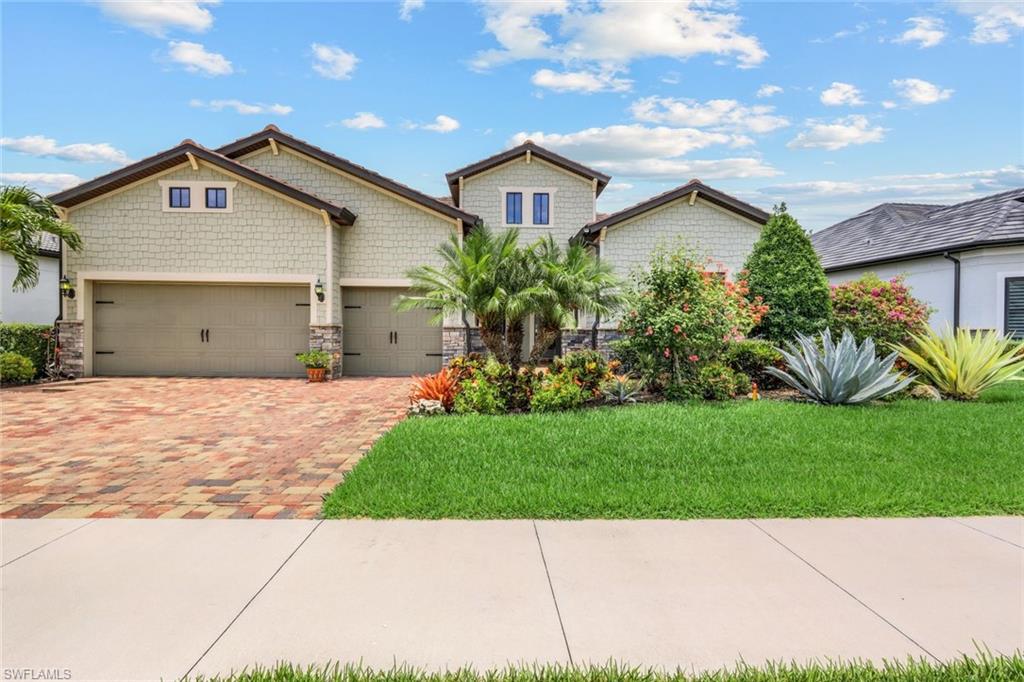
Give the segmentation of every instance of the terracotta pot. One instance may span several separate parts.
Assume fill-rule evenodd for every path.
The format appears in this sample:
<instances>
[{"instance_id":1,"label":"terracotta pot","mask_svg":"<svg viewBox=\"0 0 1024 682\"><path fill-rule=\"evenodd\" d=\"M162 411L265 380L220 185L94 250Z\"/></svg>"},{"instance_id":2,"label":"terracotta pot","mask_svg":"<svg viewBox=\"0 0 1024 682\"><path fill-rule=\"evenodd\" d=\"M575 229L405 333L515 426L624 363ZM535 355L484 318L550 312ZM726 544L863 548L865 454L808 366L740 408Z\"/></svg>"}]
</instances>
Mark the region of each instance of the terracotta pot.
<instances>
[{"instance_id":1,"label":"terracotta pot","mask_svg":"<svg viewBox=\"0 0 1024 682\"><path fill-rule=\"evenodd\" d=\"M313 383L320 383L325 381L326 368L316 368L308 367L307 372L308 382Z\"/></svg>"}]
</instances>

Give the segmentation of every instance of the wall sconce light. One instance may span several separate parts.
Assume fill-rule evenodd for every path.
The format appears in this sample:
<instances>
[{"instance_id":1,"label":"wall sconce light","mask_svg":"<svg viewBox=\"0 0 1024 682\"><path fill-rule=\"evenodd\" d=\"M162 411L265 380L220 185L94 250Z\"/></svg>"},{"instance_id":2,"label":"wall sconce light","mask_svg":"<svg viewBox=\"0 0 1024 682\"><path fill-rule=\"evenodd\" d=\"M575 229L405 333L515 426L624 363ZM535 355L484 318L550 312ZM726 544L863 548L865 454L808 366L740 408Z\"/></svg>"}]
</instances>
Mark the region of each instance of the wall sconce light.
<instances>
[{"instance_id":1,"label":"wall sconce light","mask_svg":"<svg viewBox=\"0 0 1024 682\"><path fill-rule=\"evenodd\" d=\"M314 287L314 292L319 302L324 302L325 298L324 286L319 277Z\"/></svg>"},{"instance_id":2,"label":"wall sconce light","mask_svg":"<svg viewBox=\"0 0 1024 682\"><path fill-rule=\"evenodd\" d=\"M69 299L74 299L76 292L71 282L66 275L65 275L60 278L59 284L61 295Z\"/></svg>"}]
</instances>

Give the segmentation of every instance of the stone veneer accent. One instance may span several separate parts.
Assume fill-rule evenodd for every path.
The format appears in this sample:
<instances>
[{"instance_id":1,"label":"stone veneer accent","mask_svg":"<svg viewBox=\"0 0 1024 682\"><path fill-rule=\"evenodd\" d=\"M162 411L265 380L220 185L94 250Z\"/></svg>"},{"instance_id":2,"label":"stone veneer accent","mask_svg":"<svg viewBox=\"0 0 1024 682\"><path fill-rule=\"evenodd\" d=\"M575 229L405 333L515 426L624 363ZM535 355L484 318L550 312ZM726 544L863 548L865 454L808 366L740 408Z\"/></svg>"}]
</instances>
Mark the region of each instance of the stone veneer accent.
<instances>
[{"instance_id":1,"label":"stone veneer accent","mask_svg":"<svg viewBox=\"0 0 1024 682\"><path fill-rule=\"evenodd\" d=\"M57 324L60 347L60 356L61 368L64 373L78 379L84 375L85 361L84 355L85 349L84 326L82 321L72 320L59 320Z\"/></svg>"},{"instance_id":2,"label":"stone veneer accent","mask_svg":"<svg viewBox=\"0 0 1024 682\"><path fill-rule=\"evenodd\" d=\"M442 329L442 365L447 366L453 358L465 354L466 348L466 331L464 327L446 327Z\"/></svg>"},{"instance_id":3,"label":"stone veneer accent","mask_svg":"<svg viewBox=\"0 0 1024 682\"><path fill-rule=\"evenodd\" d=\"M343 371L343 330L341 326L335 325L311 325L310 330L310 337L309 346L311 350L320 350L332 354L330 373L331 378L337 378L341 376Z\"/></svg>"},{"instance_id":4,"label":"stone veneer accent","mask_svg":"<svg viewBox=\"0 0 1024 682\"><path fill-rule=\"evenodd\" d=\"M562 329L562 353L577 351L594 349L594 331L590 328L581 328L577 329ZM616 329L600 329L596 331L597 341L597 350L607 358L611 358L612 354L611 342L621 338L622 334Z\"/></svg>"}]
</instances>

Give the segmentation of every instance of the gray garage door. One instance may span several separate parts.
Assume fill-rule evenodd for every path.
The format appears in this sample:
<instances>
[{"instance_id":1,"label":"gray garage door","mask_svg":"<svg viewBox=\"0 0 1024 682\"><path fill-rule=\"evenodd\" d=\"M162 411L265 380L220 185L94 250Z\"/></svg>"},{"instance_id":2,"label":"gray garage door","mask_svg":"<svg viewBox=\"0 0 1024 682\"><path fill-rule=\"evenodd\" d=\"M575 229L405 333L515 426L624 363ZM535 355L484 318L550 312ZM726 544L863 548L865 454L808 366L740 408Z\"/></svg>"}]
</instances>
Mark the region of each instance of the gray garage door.
<instances>
[{"instance_id":1,"label":"gray garage door","mask_svg":"<svg viewBox=\"0 0 1024 682\"><path fill-rule=\"evenodd\" d=\"M433 312L420 310L396 313L393 303L404 290L396 288L346 288L342 291L343 313L343 341L344 349L343 374L355 376L401 376L435 372L440 369L442 341L440 327L428 324Z\"/></svg>"},{"instance_id":2,"label":"gray garage door","mask_svg":"<svg viewBox=\"0 0 1024 682\"><path fill-rule=\"evenodd\" d=\"M258 286L110 283L94 284L93 369L95 375L216 376L252 376L259 377L302 376L305 370L293 357L309 348L309 292L305 286Z\"/></svg>"}]
</instances>

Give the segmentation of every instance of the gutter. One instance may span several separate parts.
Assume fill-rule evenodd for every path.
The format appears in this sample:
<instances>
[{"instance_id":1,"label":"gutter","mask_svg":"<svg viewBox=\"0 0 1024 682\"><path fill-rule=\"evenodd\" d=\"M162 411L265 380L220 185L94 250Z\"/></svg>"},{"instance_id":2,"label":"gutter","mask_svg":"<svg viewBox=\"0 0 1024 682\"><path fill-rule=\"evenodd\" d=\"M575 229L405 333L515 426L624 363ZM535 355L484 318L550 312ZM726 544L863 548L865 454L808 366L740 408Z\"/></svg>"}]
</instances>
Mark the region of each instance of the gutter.
<instances>
[{"instance_id":1,"label":"gutter","mask_svg":"<svg viewBox=\"0 0 1024 682\"><path fill-rule=\"evenodd\" d=\"M970 242L941 249L931 249L883 257L878 258L823 267L826 274L867 267L867 266L880 265L943 255L953 251L960 253L988 248L1024 245L1024 239L1017 237L1012 239Z\"/></svg>"},{"instance_id":2,"label":"gutter","mask_svg":"<svg viewBox=\"0 0 1024 682\"><path fill-rule=\"evenodd\" d=\"M953 328L957 330L960 326L960 319L961 261L957 258L953 256L947 251L942 254L943 258L950 261L954 264L953 305Z\"/></svg>"}]
</instances>

